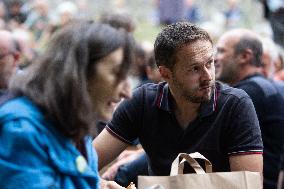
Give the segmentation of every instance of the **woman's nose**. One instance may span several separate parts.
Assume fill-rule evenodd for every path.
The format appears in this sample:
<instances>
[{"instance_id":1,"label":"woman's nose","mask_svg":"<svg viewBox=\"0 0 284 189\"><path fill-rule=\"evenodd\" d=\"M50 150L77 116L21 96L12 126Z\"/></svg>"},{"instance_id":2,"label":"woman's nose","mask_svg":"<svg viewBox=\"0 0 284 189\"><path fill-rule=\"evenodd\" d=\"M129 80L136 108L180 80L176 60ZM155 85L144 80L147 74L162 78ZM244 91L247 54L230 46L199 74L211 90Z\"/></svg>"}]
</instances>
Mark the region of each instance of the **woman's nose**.
<instances>
[{"instance_id":1,"label":"woman's nose","mask_svg":"<svg viewBox=\"0 0 284 189\"><path fill-rule=\"evenodd\" d=\"M120 97L123 98L128 99L132 97L132 92L131 83L129 78L128 78L124 81L123 81L121 85L123 86L121 86Z\"/></svg>"}]
</instances>

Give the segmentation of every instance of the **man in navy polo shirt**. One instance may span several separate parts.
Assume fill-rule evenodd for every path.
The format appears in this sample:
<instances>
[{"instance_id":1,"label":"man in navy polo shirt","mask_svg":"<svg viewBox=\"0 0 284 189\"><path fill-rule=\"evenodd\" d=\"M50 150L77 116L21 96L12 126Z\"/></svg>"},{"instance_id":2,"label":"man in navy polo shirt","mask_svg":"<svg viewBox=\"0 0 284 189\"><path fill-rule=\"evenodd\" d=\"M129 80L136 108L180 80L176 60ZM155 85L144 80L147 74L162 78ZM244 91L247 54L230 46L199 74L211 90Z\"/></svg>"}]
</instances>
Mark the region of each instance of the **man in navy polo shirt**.
<instances>
[{"instance_id":1,"label":"man in navy polo shirt","mask_svg":"<svg viewBox=\"0 0 284 189\"><path fill-rule=\"evenodd\" d=\"M231 88L215 82L215 73L212 41L207 32L200 28L187 22L180 22L168 26L161 31L156 40L154 48L156 63L165 82L157 84L146 84L135 90L132 99L123 101L116 110L111 121L95 140L93 144L97 151L99 158L99 167L101 168L112 160L138 137L147 155L149 175L169 175L172 162L179 152L200 152L212 162L214 171L232 171L245 170L262 172L262 140L257 117L250 97L242 90Z\"/></svg>"},{"instance_id":2,"label":"man in navy polo shirt","mask_svg":"<svg viewBox=\"0 0 284 189\"><path fill-rule=\"evenodd\" d=\"M283 84L277 83L271 80L265 78L262 74L263 65L261 60L262 56L262 44L258 36L254 33L248 30L240 29L236 29L227 32L223 35L222 35L217 44L217 50L216 61L221 64L222 71L219 79L237 88L243 89L252 99L259 120L264 147L264 152L263 156L264 160L264 189L276 189L279 167L281 151L284 141L284 103L283 94L281 94L281 90L283 90Z\"/></svg>"}]
</instances>

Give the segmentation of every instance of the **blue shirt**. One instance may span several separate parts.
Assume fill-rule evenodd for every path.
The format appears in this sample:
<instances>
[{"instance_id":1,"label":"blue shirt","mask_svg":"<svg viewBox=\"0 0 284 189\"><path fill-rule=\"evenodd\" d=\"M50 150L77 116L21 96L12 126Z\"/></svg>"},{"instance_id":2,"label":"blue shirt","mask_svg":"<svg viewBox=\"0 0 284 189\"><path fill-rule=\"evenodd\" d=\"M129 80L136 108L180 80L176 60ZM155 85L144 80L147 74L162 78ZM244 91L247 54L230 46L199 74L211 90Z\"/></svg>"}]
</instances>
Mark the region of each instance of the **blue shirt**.
<instances>
[{"instance_id":1,"label":"blue shirt","mask_svg":"<svg viewBox=\"0 0 284 189\"><path fill-rule=\"evenodd\" d=\"M74 145L70 139L64 136L56 130L54 125L47 121L42 113L31 101L24 97L17 97L3 104L0 108L0 188L11 189L49 189L53 188L68 189L99 189L99 177L97 163L97 155L91 143L92 139L87 136L85 140L87 156L87 162Z\"/></svg>"},{"instance_id":2,"label":"blue shirt","mask_svg":"<svg viewBox=\"0 0 284 189\"><path fill-rule=\"evenodd\" d=\"M210 102L202 103L197 118L189 124L185 130L180 127L173 111L172 105L173 99L169 89L168 84L164 82L159 84L146 84L136 90L133 95L132 99L126 100L121 103L115 112L111 121L106 127L110 134L127 143L130 143L138 137L147 154L150 175L169 175L172 162L179 153L183 152L187 153L200 152L212 162L214 171L230 171L229 160L229 156L234 155L262 153L263 148L258 120L253 104L249 96L242 90L229 87L217 83L211 98Z\"/></svg>"}]
</instances>

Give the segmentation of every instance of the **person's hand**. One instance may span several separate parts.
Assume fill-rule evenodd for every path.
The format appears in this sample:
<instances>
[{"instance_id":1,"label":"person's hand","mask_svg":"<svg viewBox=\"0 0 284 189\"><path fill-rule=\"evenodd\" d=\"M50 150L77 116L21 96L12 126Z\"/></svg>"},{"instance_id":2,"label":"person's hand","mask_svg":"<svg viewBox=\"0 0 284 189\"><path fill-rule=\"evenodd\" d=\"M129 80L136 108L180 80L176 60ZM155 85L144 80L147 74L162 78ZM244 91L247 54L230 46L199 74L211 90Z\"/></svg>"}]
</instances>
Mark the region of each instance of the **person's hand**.
<instances>
[{"instance_id":1,"label":"person's hand","mask_svg":"<svg viewBox=\"0 0 284 189\"><path fill-rule=\"evenodd\" d=\"M107 181L103 179L101 179L100 182L100 188L103 189L127 189L117 184L116 182L112 181Z\"/></svg>"},{"instance_id":2,"label":"person's hand","mask_svg":"<svg viewBox=\"0 0 284 189\"><path fill-rule=\"evenodd\" d=\"M138 150L125 150L118 156L117 160L119 161L120 160L129 158L131 156L135 156L138 152Z\"/></svg>"},{"instance_id":3,"label":"person's hand","mask_svg":"<svg viewBox=\"0 0 284 189\"><path fill-rule=\"evenodd\" d=\"M126 150L122 152L117 159L118 160L103 173L102 178L108 180L114 180L114 179L119 167L124 164L128 163L134 160L139 157L143 150Z\"/></svg>"},{"instance_id":4,"label":"person's hand","mask_svg":"<svg viewBox=\"0 0 284 189\"><path fill-rule=\"evenodd\" d=\"M118 162L116 163L115 163L111 166L103 173L101 177L104 179L109 180L114 180L116 174L118 170L119 166L123 164L122 162Z\"/></svg>"}]
</instances>

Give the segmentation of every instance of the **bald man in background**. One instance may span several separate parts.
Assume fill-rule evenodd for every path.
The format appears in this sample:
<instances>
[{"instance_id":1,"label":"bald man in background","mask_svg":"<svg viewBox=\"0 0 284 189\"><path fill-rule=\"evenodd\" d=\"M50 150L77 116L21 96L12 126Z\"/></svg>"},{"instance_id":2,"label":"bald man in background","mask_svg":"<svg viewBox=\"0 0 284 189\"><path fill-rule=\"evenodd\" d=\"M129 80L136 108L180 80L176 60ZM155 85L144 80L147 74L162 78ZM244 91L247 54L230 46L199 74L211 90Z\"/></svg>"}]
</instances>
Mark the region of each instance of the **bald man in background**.
<instances>
[{"instance_id":1,"label":"bald man in background","mask_svg":"<svg viewBox=\"0 0 284 189\"><path fill-rule=\"evenodd\" d=\"M1 30L0 31L0 94L8 87L9 81L12 75L15 73L17 65L17 61L19 57L19 55L16 49L16 44L14 40L13 39L12 35L9 31Z\"/></svg>"},{"instance_id":2,"label":"bald man in background","mask_svg":"<svg viewBox=\"0 0 284 189\"><path fill-rule=\"evenodd\" d=\"M267 79L263 73L263 65L262 60L263 50L262 43L258 35L249 30L241 29L236 29L227 32L221 36L217 44L216 62L221 65L221 71L219 75L219 80L237 88L242 89L251 97L259 120L259 124L261 129L264 148L263 158L264 162L264 189L276 189L277 180L279 171L279 165L282 146L284 143L284 99L278 85L276 85L274 81Z\"/></svg>"}]
</instances>

